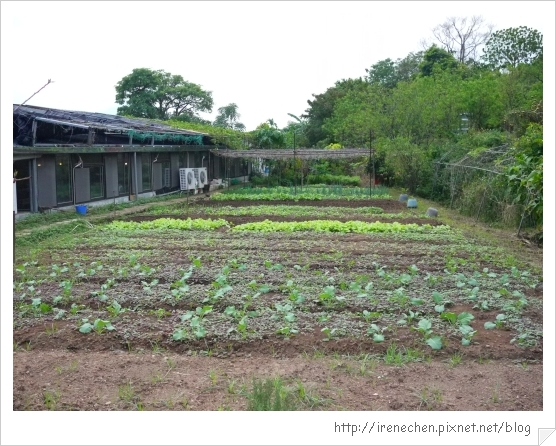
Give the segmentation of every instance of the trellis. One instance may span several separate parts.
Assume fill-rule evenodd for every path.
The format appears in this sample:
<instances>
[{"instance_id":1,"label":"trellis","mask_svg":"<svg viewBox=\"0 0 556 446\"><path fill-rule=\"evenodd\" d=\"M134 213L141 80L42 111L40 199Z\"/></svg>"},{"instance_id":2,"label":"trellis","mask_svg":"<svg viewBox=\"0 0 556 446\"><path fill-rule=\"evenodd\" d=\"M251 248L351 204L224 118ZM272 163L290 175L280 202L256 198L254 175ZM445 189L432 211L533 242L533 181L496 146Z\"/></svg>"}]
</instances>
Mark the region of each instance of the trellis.
<instances>
[{"instance_id":1,"label":"trellis","mask_svg":"<svg viewBox=\"0 0 556 446\"><path fill-rule=\"evenodd\" d=\"M277 160L291 159L295 158L300 159L314 160L321 159L345 159L369 156L371 151L369 149L357 148L331 149L311 149L301 148L299 149L259 149L237 150L217 149L210 152L215 155L226 158L257 158Z\"/></svg>"},{"instance_id":2,"label":"trellis","mask_svg":"<svg viewBox=\"0 0 556 446\"><path fill-rule=\"evenodd\" d=\"M241 150L217 149L209 151L214 155L227 159L235 159L239 158L254 159L277 160L297 159L304 160L335 159L352 159L362 157L368 157L372 158L374 154L374 150L366 148L319 149L299 148L294 149L251 149ZM369 196L371 196L372 180L369 183ZM296 179L294 186L297 194L297 181ZM303 174L301 180L301 188L303 188ZM298 168L294 167L296 174L297 179L297 169Z\"/></svg>"}]
</instances>

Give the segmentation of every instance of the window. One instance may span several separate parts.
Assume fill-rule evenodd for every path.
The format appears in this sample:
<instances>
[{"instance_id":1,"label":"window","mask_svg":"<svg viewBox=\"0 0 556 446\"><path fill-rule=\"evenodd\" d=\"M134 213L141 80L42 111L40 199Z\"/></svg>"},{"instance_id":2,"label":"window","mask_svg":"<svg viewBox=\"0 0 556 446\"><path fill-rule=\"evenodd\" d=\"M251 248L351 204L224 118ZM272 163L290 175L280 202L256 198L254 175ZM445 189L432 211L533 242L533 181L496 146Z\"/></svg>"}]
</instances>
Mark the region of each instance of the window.
<instances>
[{"instance_id":1,"label":"window","mask_svg":"<svg viewBox=\"0 0 556 446\"><path fill-rule=\"evenodd\" d=\"M117 161L118 175L118 195L124 195L129 194L130 186L130 157L128 153L119 153Z\"/></svg>"},{"instance_id":2,"label":"window","mask_svg":"<svg viewBox=\"0 0 556 446\"><path fill-rule=\"evenodd\" d=\"M73 202L72 191L72 169L69 155L56 155L56 164L55 168L56 182L56 196L58 205Z\"/></svg>"},{"instance_id":3,"label":"window","mask_svg":"<svg viewBox=\"0 0 556 446\"><path fill-rule=\"evenodd\" d=\"M142 167L142 191L147 191L151 189L151 157L149 153L144 153L141 155Z\"/></svg>"},{"instance_id":4,"label":"window","mask_svg":"<svg viewBox=\"0 0 556 446\"><path fill-rule=\"evenodd\" d=\"M90 176L90 199L95 199L104 198L104 166L102 154L82 154L80 156L83 162L83 168L89 168Z\"/></svg>"},{"instance_id":5,"label":"window","mask_svg":"<svg viewBox=\"0 0 556 446\"><path fill-rule=\"evenodd\" d=\"M93 199L104 198L104 178L103 176L104 170L103 166L93 165L95 166L88 166L90 173L90 198Z\"/></svg>"}]
</instances>

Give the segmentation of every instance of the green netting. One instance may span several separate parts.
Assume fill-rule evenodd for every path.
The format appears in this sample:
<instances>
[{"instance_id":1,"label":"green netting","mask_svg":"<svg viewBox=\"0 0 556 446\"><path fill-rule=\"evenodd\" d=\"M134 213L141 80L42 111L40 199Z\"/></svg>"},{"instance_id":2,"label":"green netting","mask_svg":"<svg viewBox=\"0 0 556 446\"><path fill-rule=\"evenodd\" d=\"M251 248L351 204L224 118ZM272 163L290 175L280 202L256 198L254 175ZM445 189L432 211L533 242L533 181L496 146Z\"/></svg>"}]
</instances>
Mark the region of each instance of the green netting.
<instances>
[{"instance_id":1,"label":"green netting","mask_svg":"<svg viewBox=\"0 0 556 446\"><path fill-rule=\"evenodd\" d=\"M160 141L165 140L182 145L203 145L202 139L202 135L189 135L170 133L144 132L137 132L133 130L129 130L127 134L135 140L142 142L146 141L150 141L154 138L155 141Z\"/></svg>"}]
</instances>

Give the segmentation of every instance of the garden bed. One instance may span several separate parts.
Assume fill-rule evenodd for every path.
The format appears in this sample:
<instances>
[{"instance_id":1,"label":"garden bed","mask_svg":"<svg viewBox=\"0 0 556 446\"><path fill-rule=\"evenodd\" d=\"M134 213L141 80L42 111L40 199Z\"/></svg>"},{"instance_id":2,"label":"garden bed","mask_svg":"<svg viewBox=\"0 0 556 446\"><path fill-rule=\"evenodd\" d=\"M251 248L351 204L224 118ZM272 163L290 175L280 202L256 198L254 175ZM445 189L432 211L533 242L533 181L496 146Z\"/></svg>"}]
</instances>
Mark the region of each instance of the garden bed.
<instances>
[{"instance_id":1,"label":"garden bed","mask_svg":"<svg viewBox=\"0 0 556 446\"><path fill-rule=\"evenodd\" d=\"M131 410L194 410L245 409L253 380L280 376L289 391L306 397L296 399L299 410L542 410L542 272L510 257L496 247L466 238L458 230L441 226L443 221L408 215L396 226L391 219L372 214L358 221L381 222L378 233L322 232L263 232L235 230L240 223L308 221L303 216L220 215L229 225L199 222L183 228L184 216L170 214L171 219L149 229L123 224L98 224L84 232L45 239L17 261L14 273L14 409ZM400 213L405 205L392 200L375 200L364 204ZM140 215L125 220L148 223L162 216ZM339 200L331 200L319 212L338 207ZM352 221L351 215L341 219L331 215L331 220ZM339 201L349 207L356 202Z\"/></svg>"}]
</instances>

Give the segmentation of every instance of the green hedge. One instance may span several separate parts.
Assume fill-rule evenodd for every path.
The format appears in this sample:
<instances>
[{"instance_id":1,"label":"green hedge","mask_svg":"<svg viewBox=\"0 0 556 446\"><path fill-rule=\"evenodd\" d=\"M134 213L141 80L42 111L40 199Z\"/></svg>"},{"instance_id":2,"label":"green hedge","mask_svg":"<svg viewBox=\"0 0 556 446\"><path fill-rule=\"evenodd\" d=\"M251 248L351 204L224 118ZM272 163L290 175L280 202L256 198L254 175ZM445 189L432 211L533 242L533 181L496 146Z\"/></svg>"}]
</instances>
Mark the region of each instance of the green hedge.
<instances>
[{"instance_id":1,"label":"green hedge","mask_svg":"<svg viewBox=\"0 0 556 446\"><path fill-rule=\"evenodd\" d=\"M307 184L322 184L333 185L356 186L360 186L361 180L359 176L334 175L328 174L313 174L307 176Z\"/></svg>"}]
</instances>

